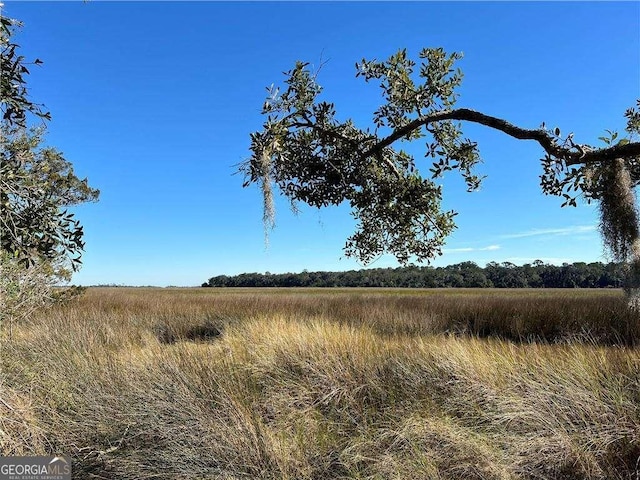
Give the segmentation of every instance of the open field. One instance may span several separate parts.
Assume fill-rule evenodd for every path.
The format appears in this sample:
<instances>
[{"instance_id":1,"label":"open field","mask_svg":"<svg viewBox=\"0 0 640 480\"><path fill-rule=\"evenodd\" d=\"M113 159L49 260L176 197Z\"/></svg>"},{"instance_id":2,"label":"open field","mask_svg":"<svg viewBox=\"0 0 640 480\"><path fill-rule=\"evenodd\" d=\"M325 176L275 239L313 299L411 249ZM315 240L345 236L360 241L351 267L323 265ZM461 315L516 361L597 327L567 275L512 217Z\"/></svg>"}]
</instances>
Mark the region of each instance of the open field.
<instances>
[{"instance_id":1,"label":"open field","mask_svg":"<svg viewBox=\"0 0 640 480\"><path fill-rule=\"evenodd\" d=\"M214 478L323 479L327 478L512 479L640 479L640 327L626 310L620 290L418 290L156 289L94 288L70 304L45 312L1 338L0 378L0 454L66 453L72 456L77 478Z\"/></svg>"}]
</instances>

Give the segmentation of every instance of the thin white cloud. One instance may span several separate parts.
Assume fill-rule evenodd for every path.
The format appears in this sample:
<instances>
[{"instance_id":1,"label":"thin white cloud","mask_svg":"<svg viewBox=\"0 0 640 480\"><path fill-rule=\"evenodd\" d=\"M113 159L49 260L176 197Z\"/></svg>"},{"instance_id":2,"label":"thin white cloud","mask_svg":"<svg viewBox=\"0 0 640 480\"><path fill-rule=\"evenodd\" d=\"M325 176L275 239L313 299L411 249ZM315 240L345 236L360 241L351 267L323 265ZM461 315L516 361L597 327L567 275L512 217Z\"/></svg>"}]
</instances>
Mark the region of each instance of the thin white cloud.
<instances>
[{"instance_id":1,"label":"thin white cloud","mask_svg":"<svg viewBox=\"0 0 640 480\"><path fill-rule=\"evenodd\" d=\"M501 238L508 239L524 238L538 236L563 236L590 233L596 230L596 226L572 226L570 227L546 229L533 229L526 232L515 233L513 234L502 235Z\"/></svg>"},{"instance_id":2,"label":"thin white cloud","mask_svg":"<svg viewBox=\"0 0 640 480\"><path fill-rule=\"evenodd\" d=\"M498 250L502 247L499 245L488 245L490 246L477 248L469 247L454 248L446 249L448 248L443 249L443 253L463 253L468 252L489 251L493 251Z\"/></svg>"}]
</instances>

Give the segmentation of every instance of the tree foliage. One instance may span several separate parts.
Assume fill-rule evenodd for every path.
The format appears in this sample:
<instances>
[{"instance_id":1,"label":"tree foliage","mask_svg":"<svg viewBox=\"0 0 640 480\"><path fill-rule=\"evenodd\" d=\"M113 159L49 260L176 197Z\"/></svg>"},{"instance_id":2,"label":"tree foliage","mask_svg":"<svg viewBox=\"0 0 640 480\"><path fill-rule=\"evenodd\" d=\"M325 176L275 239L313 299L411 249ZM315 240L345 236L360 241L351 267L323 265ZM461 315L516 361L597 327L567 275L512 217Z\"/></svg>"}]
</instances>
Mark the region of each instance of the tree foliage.
<instances>
[{"instance_id":1,"label":"tree foliage","mask_svg":"<svg viewBox=\"0 0 640 480\"><path fill-rule=\"evenodd\" d=\"M384 102L372 115L372 127L361 129L351 120L339 120L334 104L320 99L322 90L308 64L299 62L287 73L283 90L271 86L262 111L266 118L261 130L251 134L251 156L239 166L245 177L245 186L258 183L265 196L265 226L273 227L273 190L274 184L295 206L299 201L315 207L348 203L357 222L356 231L346 242L345 253L366 263L384 253L392 253L402 264L428 260L439 254L446 238L453 231L455 212L441 210L442 190L435 182L447 172L454 171L461 175L470 191L476 190L484 179L475 171L481 159L477 143L463 135L462 122L471 122L501 131L517 139L535 141L543 148L541 186L544 193L563 197L563 206L576 206L578 197L607 204L613 170L624 171L631 190L640 182L640 143L632 141L640 126L640 112L635 107L626 111L628 137L618 139L615 131L600 139L606 144L601 148L575 141L572 134L563 135L559 128L548 129L544 123L537 129L520 128L503 119L465 108L456 108L457 90L462 80L462 71L454 65L461 54L447 54L442 48L426 48L419 53L419 64L410 59L404 49L383 61L364 59L356 64L356 76L379 84ZM624 261L637 233L622 232L624 222L632 218L629 208L613 222L605 215L603 233L617 260ZM429 175L423 176L414 157L401 149L402 141L421 141L425 143L425 157L432 160Z\"/></svg>"},{"instance_id":2,"label":"tree foliage","mask_svg":"<svg viewBox=\"0 0 640 480\"><path fill-rule=\"evenodd\" d=\"M40 260L52 261L62 256L67 257L73 270L79 267L81 254L84 247L82 225L64 208L97 199L99 192L88 185L87 179L79 179L74 173L72 165L54 148L42 146L43 138L42 129L31 130L18 129L1 138L0 153L1 170L0 185L0 223L3 233L0 246L3 251L8 252L27 266L31 266Z\"/></svg>"},{"instance_id":3,"label":"tree foliage","mask_svg":"<svg viewBox=\"0 0 640 480\"><path fill-rule=\"evenodd\" d=\"M70 271L78 269L81 263L81 254L84 247L82 226L66 208L84 202L97 200L99 192L88 185L88 181L77 177L70 162L58 150L44 145L45 122L51 118L43 106L30 100L25 77L30 73L27 65L43 63L37 59L29 64L19 52L19 46L13 39L19 23L0 14L0 44L2 73L0 83L0 109L2 116L0 127L0 257L2 268L1 288L2 318L16 319L25 316L34 309L61 296L52 287L70 278ZM29 127L31 117L41 124Z\"/></svg>"},{"instance_id":4,"label":"tree foliage","mask_svg":"<svg viewBox=\"0 0 640 480\"><path fill-rule=\"evenodd\" d=\"M45 111L42 105L31 102L26 85L26 77L29 73L24 56L18 54L19 45L11 39L20 23L3 16L0 20L1 59L3 75L0 84L0 109L3 118L0 141L0 225L2 229L1 249L29 266L40 260L51 261L67 256L74 270L79 266L81 252L84 245L82 240L83 232L81 225L64 207L98 199L99 191L90 187L86 179L79 179L74 173L72 166L57 149L43 146L44 125L37 128L27 129L27 121L29 113L42 121L50 119L50 113ZM35 60L32 64L41 64L41 60Z\"/></svg>"},{"instance_id":5,"label":"tree foliage","mask_svg":"<svg viewBox=\"0 0 640 480\"><path fill-rule=\"evenodd\" d=\"M12 38L17 27L21 26L20 22L6 17L0 13L0 70L2 74L0 78L0 95L1 101L0 110L5 124L26 127L28 113L45 120L50 120L51 116L42 106L31 101L28 92L25 76L30 73L27 64L39 65L43 63L39 58L30 63L26 62L25 57L19 54L19 46Z\"/></svg>"}]
</instances>

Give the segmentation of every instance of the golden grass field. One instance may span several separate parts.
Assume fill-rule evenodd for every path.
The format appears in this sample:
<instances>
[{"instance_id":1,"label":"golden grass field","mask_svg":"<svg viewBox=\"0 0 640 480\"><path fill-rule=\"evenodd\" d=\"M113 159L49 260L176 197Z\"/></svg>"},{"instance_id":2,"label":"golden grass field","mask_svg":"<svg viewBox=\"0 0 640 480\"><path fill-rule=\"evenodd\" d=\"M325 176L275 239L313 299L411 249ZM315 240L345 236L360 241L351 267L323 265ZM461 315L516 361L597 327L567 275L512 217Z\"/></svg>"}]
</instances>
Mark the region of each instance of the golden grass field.
<instances>
[{"instance_id":1,"label":"golden grass field","mask_svg":"<svg viewBox=\"0 0 640 480\"><path fill-rule=\"evenodd\" d=\"M74 478L135 479L247 479L640 479L640 329L638 320L626 311L620 290L561 290L179 289L92 288L74 302L45 311L2 336L0 382L0 453L4 455L67 454L73 458Z\"/></svg>"}]
</instances>

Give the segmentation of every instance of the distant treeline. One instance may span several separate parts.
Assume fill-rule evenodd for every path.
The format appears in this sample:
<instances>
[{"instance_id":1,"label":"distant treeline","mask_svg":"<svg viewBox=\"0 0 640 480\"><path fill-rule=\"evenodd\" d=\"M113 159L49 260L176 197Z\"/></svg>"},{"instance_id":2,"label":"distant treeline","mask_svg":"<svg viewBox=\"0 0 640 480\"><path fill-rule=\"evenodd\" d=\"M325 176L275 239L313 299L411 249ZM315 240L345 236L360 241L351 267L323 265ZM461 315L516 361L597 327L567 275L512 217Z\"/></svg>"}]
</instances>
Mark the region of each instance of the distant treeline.
<instances>
[{"instance_id":1,"label":"distant treeline","mask_svg":"<svg viewBox=\"0 0 640 480\"><path fill-rule=\"evenodd\" d=\"M390 287L413 288L552 288L618 288L622 286L624 277L624 268L621 264L613 263L606 264L599 262L589 263L579 262L558 266L547 264L537 260L533 263L519 266L509 262L498 263L490 262L483 268L470 261L444 267L420 267L380 268L334 272L311 272L275 274L247 273L234 276L221 275L210 278L202 287Z\"/></svg>"}]
</instances>

